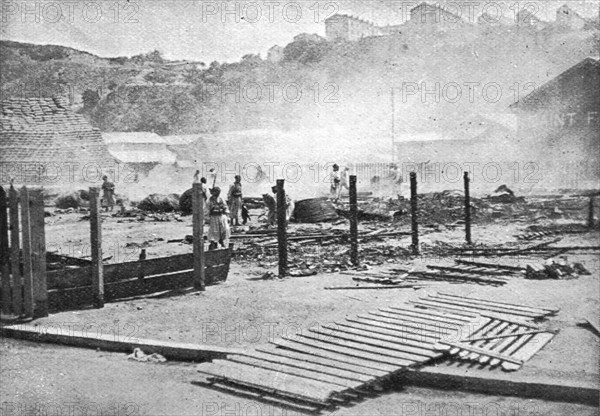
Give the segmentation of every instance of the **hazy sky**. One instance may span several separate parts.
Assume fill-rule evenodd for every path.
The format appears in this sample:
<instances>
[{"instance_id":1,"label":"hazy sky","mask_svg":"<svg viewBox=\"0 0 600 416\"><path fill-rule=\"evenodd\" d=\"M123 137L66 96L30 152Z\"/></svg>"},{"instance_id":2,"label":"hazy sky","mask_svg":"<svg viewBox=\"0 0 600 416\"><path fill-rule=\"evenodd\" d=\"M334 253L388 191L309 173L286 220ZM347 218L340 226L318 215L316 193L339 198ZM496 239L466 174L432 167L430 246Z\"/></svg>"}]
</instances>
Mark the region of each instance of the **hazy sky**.
<instances>
[{"instance_id":1,"label":"hazy sky","mask_svg":"<svg viewBox=\"0 0 600 416\"><path fill-rule=\"evenodd\" d=\"M191 59L208 63L212 61L234 61L248 53L261 53L264 58L268 48L276 44L283 46L290 42L295 35L303 32L324 34L324 19L335 13L353 14L381 25L402 23L408 16L408 10L419 3L415 1L377 0L343 0L331 1L301 0L297 1L275 0L240 1L140 0L60 0L56 1L0 0L2 4L2 39L43 44L58 44L90 52L102 56L129 56L158 49L169 59ZM459 11L466 20L474 21L488 3L488 13L514 19L514 12L525 6L543 20L554 21L556 9L565 3L585 17L598 16L599 0L559 2L503 1L497 2L459 0L455 2L446 1L447 6Z\"/></svg>"}]
</instances>

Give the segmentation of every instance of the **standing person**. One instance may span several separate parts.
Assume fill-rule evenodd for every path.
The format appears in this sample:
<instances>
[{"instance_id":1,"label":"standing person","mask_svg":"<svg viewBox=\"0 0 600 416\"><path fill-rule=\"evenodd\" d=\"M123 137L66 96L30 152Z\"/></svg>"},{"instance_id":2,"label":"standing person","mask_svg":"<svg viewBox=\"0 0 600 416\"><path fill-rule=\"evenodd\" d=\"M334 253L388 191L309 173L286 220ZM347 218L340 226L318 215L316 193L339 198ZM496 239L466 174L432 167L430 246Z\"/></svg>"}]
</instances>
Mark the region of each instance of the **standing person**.
<instances>
[{"instance_id":1,"label":"standing person","mask_svg":"<svg viewBox=\"0 0 600 416\"><path fill-rule=\"evenodd\" d=\"M331 175L331 180L330 195L333 200L337 202L339 198L339 192L341 179L339 170L339 166L335 163L333 166L333 171Z\"/></svg>"},{"instance_id":2,"label":"standing person","mask_svg":"<svg viewBox=\"0 0 600 416\"><path fill-rule=\"evenodd\" d=\"M241 176L236 174L234 184L230 188L228 194L228 202L230 206L231 214L231 221L232 225L239 226L239 214L241 213L242 205L242 189Z\"/></svg>"},{"instance_id":3,"label":"standing person","mask_svg":"<svg viewBox=\"0 0 600 416\"><path fill-rule=\"evenodd\" d=\"M348 190L349 192L349 173L350 169L347 167L345 167L341 174L341 180L339 190L339 194L338 198L341 197L341 193L343 189L344 188Z\"/></svg>"},{"instance_id":4,"label":"standing person","mask_svg":"<svg viewBox=\"0 0 600 416\"><path fill-rule=\"evenodd\" d=\"M262 195L264 203L268 210L267 219L267 224L268 226L272 226L276 224L276 201L273 196L267 193L266 193Z\"/></svg>"},{"instance_id":5,"label":"standing person","mask_svg":"<svg viewBox=\"0 0 600 416\"><path fill-rule=\"evenodd\" d=\"M115 203L114 196L115 184L109 181L106 175L102 177L103 181L102 188L103 192L102 205L103 208L106 208L106 211L112 211Z\"/></svg>"},{"instance_id":6,"label":"standing person","mask_svg":"<svg viewBox=\"0 0 600 416\"><path fill-rule=\"evenodd\" d=\"M208 237L210 244L208 249L212 250L216 249L219 245L225 249L225 241L230 238L230 233L228 216L229 212L227 205L220 196L221 191L219 187L215 187L210 190L211 196L208 201L209 221L209 230Z\"/></svg>"},{"instance_id":7,"label":"standing person","mask_svg":"<svg viewBox=\"0 0 600 416\"><path fill-rule=\"evenodd\" d=\"M199 183L200 181L199 176L200 172L201 171L197 170L196 171L193 178L193 183L196 184L194 183Z\"/></svg>"},{"instance_id":8,"label":"standing person","mask_svg":"<svg viewBox=\"0 0 600 416\"><path fill-rule=\"evenodd\" d=\"M289 221L293 213L295 206L294 202L293 201L290 196L289 196L286 192L285 197L285 198L286 220ZM272 191L276 196L277 192L277 186L273 186ZM276 204L275 206L275 213L276 211ZM274 215L276 219L276 214L274 214ZM275 196L275 200L276 202L276 198Z\"/></svg>"},{"instance_id":9,"label":"standing person","mask_svg":"<svg viewBox=\"0 0 600 416\"><path fill-rule=\"evenodd\" d=\"M204 177L200 178L202 196L204 201L203 207L205 222L207 222L209 218L210 215L208 205L208 201L209 195L208 197L207 179Z\"/></svg>"}]
</instances>

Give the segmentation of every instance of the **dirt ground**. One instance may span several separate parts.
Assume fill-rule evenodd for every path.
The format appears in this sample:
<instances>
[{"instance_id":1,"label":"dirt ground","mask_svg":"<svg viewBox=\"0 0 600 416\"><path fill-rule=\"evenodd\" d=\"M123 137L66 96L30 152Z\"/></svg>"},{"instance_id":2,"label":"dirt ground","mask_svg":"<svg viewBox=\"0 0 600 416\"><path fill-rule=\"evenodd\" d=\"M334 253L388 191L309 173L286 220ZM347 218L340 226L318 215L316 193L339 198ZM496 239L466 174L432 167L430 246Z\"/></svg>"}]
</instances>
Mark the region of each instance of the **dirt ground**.
<instances>
[{"instance_id":1,"label":"dirt ground","mask_svg":"<svg viewBox=\"0 0 600 416\"><path fill-rule=\"evenodd\" d=\"M351 276L340 273L321 273L314 276L261 280L266 271L276 272L276 268L259 267L256 263L234 261L228 280L201 293L191 291L165 297L147 297L106 304L104 308L64 312L33 322L42 328L50 326L63 328L76 334L84 327L115 335L119 339L149 338L244 348L268 344L270 340L390 305L400 305L406 301L438 291L562 309L547 325L561 331L554 339L519 371L513 374L516 378L539 377L551 381L564 380L598 385L600 360L598 337L589 330L575 325L586 316L597 316L600 296L598 283L600 264L597 255L569 253L568 260L582 262L593 274L573 280L550 280L538 281L513 278L506 285L499 287L470 284L433 283L422 289L360 290L324 290L324 286L353 285ZM3 414L11 414L9 406L39 405L47 410L52 403L64 410L68 403L99 407L106 414L200 414L204 415L239 414L285 414L282 410L194 385L192 381L201 380L192 363L151 364L128 361L125 355L3 339L0 345ZM352 415L425 414L433 406L437 414L499 414L590 415L599 413L597 407L413 388L397 389L349 408L341 409L334 414ZM112 261L136 261L140 247L145 246L149 258L193 251L191 245L166 242L191 233L191 220L185 217L182 222L123 222L107 217L103 225L104 256L114 255ZM64 214L48 218L46 232L49 248L77 257L85 256L89 237L89 223L80 220L81 214ZM515 236L528 224L506 220L473 227L473 241L486 244L515 244ZM390 259L385 265L371 267L372 271L387 270L390 266L405 268L427 264L450 264L454 259L435 256ZM459 245L464 238L462 229L456 228L428 232L421 237L421 243L434 244L439 241ZM597 245L600 235L597 231L585 234L565 235L559 245ZM410 236L381 243L408 246ZM525 264L528 258L502 258L505 263ZM469 413L469 404L476 403L475 413Z\"/></svg>"}]
</instances>

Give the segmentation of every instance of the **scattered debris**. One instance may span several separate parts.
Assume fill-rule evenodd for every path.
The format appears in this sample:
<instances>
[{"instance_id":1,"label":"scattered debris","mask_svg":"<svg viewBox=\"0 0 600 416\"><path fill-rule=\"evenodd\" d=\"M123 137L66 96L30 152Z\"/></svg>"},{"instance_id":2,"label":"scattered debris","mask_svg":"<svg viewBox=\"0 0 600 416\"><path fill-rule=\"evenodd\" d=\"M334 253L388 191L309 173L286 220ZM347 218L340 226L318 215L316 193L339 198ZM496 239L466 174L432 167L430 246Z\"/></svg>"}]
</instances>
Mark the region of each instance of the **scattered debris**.
<instances>
[{"instance_id":1,"label":"scattered debris","mask_svg":"<svg viewBox=\"0 0 600 416\"><path fill-rule=\"evenodd\" d=\"M168 361L165 357L157 353L155 353L148 355L143 352L140 348L135 348L132 354L128 355L127 359L143 362L162 363Z\"/></svg>"},{"instance_id":2,"label":"scattered debris","mask_svg":"<svg viewBox=\"0 0 600 416\"><path fill-rule=\"evenodd\" d=\"M528 264L526 268L526 273L525 278L530 279L542 280L545 279L557 279L566 280L575 279L582 275L590 275L590 272L580 263L573 263L569 264L565 258L560 258L558 259L548 259L545 264L536 263Z\"/></svg>"},{"instance_id":3,"label":"scattered debris","mask_svg":"<svg viewBox=\"0 0 600 416\"><path fill-rule=\"evenodd\" d=\"M142 200L137 206L137 208L143 211L152 212L171 212L179 210L179 195L175 194L163 195L165 194L152 194Z\"/></svg>"}]
</instances>

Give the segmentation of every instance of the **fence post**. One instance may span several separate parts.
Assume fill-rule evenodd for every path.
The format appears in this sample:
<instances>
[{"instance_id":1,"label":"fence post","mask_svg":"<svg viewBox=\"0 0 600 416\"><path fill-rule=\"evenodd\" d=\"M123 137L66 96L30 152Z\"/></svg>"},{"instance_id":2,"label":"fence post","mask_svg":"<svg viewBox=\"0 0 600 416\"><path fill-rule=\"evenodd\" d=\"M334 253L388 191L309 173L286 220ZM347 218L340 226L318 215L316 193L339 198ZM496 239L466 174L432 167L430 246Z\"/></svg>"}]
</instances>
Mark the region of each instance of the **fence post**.
<instances>
[{"instance_id":1,"label":"fence post","mask_svg":"<svg viewBox=\"0 0 600 416\"><path fill-rule=\"evenodd\" d=\"M412 241L411 248L414 255L419 255L419 247L418 224L418 212L417 189L417 179L416 172L410 172L410 181L411 203L411 231Z\"/></svg>"},{"instance_id":2,"label":"fence post","mask_svg":"<svg viewBox=\"0 0 600 416\"><path fill-rule=\"evenodd\" d=\"M8 236L7 195L3 187L0 186L0 273L2 296L2 313L7 314L10 312L11 303L10 300L10 286L9 255Z\"/></svg>"},{"instance_id":3,"label":"fence post","mask_svg":"<svg viewBox=\"0 0 600 416\"><path fill-rule=\"evenodd\" d=\"M19 204L19 196L17 190L11 185L9 192L10 227L10 241L11 247L10 251L12 280L12 312L16 315L21 315L23 311L22 284L21 269L20 264L21 252L20 247L19 212L18 208Z\"/></svg>"},{"instance_id":4,"label":"fence post","mask_svg":"<svg viewBox=\"0 0 600 416\"><path fill-rule=\"evenodd\" d=\"M358 249L358 220L357 197L357 192L356 185L357 179L356 175L349 175L349 192L350 214L350 221L351 259L351 263L355 266L359 266Z\"/></svg>"},{"instance_id":5,"label":"fence post","mask_svg":"<svg viewBox=\"0 0 600 416\"><path fill-rule=\"evenodd\" d=\"M468 245L472 245L471 232L471 215L470 192L470 188L469 190L470 182L468 172L464 172L464 195L465 217L465 238Z\"/></svg>"},{"instance_id":6,"label":"fence post","mask_svg":"<svg viewBox=\"0 0 600 416\"><path fill-rule=\"evenodd\" d=\"M588 211L588 216L587 227L589 228L593 228L594 226L594 196L590 196L589 200Z\"/></svg>"},{"instance_id":7,"label":"fence post","mask_svg":"<svg viewBox=\"0 0 600 416\"><path fill-rule=\"evenodd\" d=\"M34 318L48 316L48 295L46 277L46 260L45 237L45 218L43 196L43 191L38 189L30 192L30 216L31 232L30 236L31 240L33 273L34 313Z\"/></svg>"},{"instance_id":8,"label":"fence post","mask_svg":"<svg viewBox=\"0 0 600 416\"><path fill-rule=\"evenodd\" d=\"M22 236L23 272L24 306L24 316L29 317L33 317L34 311L33 273L32 264L32 253L30 207L29 191L24 185L20 191L21 219Z\"/></svg>"},{"instance_id":9,"label":"fence post","mask_svg":"<svg viewBox=\"0 0 600 416\"><path fill-rule=\"evenodd\" d=\"M287 264L288 260L287 249L287 229L286 206L286 202L284 184L284 179L277 179L277 220L278 242L279 277L282 278L286 276L288 267Z\"/></svg>"},{"instance_id":10,"label":"fence post","mask_svg":"<svg viewBox=\"0 0 600 416\"><path fill-rule=\"evenodd\" d=\"M100 190L96 187L89 187L90 211L90 234L92 265L92 284L94 296L94 306L101 309L104 305L104 282L102 256L102 226L100 196Z\"/></svg>"},{"instance_id":11,"label":"fence post","mask_svg":"<svg viewBox=\"0 0 600 416\"><path fill-rule=\"evenodd\" d=\"M192 217L193 225L193 243L194 275L193 280L194 284L194 288L200 291L205 291L205 265L204 242L204 200L201 183L194 183L192 190L192 205L193 213Z\"/></svg>"}]
</instances>

